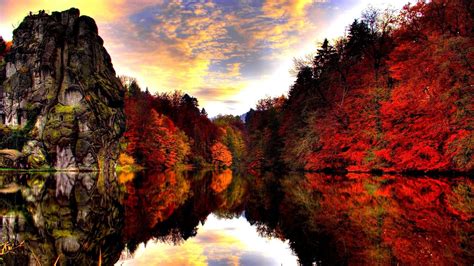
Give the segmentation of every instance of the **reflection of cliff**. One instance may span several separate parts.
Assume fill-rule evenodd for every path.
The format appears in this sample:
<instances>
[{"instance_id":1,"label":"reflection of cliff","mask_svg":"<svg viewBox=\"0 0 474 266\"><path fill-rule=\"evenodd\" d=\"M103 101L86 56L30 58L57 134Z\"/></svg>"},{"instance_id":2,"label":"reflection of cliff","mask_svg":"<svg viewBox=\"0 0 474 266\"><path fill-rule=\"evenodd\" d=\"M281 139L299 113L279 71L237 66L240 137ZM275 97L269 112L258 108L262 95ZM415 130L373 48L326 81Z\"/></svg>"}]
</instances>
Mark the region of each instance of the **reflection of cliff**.
<instances>
[{"instance_id":1,"label":"reflection of cliff","mask_svg":"<svg viewBox=\"0 0 474 266\"><path fill-rule=\"evenodd\" d=\"M16 185L19 189L16 193L0 194L1 200L6 203L6 208L2 207L0 215L3 221L0 240L4 241L9 240L15 242L25 241L25 247L21 252L5 256L6 265L53 265L57 259L59 265L90 265L98 262L100 252L103 264L111 264L117 260L124 245L119 244L122 222L122 211L118 204L117 185L104 182L106 193L99 192L96 175L88 173L53 173L55 174L2 176L2 186L11 186ZM12 181L16 180L17 183L6 183L5 180Z\"/></svg>"},{"instance_id":2,"label":"reflection of cliff","mask_svg":"<svg viewBox=\"0 0 474 266\"><path fill-rule=\"evenodd\" d=\"M320 174L308 174L304 176L288 176L283 178L279 186L281 193L267 194L261 192L275 185L272 181L263 186L256 186L246 210L247 218L253 223L260 224L263 232L289 239L291 246L305 265L318 260L331 264L461 264L468 264L474 262L472 235L474 231L471 223L474 216L472 205L474 187L472 182L464 179L458 183L441 179L419 178L415 179L398 176L375 177L367 175L351 175L344 177L337 177ZM264 200L257 195L266 195L270 199Z\"/></svg>"}]
</instances>

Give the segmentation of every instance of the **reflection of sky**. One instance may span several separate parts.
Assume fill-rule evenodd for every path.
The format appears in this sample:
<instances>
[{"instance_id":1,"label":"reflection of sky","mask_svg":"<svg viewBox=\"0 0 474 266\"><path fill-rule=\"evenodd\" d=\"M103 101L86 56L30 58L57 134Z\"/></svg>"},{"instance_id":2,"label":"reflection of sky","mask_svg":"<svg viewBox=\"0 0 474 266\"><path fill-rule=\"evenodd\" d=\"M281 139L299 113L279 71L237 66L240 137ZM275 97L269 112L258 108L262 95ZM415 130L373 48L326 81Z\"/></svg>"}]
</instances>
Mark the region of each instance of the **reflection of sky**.
<instances>
[{"instance_id":1,"label":"reflection of sky","mask_svg":"<svg viewBox=\"0 0 474 266\"><path fill-rule=\"evenodd\" d=\"M288 243L282 241L278 239L269 239L260 237L257 232L255 227L253 227L242 217L231 219L219 219L215 215L211 214L207 219L204 225L199 225L197 236L189 239L180 245L176 246L153 241L149 241L146 245L141 244L136 251L132 259L124 261L120 261L115 265L226 265L297 265L297 258L293 255Z\"/></svg>"}]
</instances>

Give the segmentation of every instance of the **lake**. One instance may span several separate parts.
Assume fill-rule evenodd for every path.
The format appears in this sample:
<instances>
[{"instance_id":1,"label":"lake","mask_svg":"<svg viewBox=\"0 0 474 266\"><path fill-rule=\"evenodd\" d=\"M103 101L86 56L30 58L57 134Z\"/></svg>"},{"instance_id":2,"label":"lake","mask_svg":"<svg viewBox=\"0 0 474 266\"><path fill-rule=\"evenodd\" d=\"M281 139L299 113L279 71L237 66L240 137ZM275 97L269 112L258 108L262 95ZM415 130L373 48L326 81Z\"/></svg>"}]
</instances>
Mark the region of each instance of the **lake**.
<instances>
[{"instance_id":1,"label":"lake","mask_svg":"<svg viewBox=\"0 0 474 266\"><path fill-rule=\"evenodd\" d=\"M474 182L467 177L412 177L397 175L348 174L343 176L318 173L294 173L283 175L268 173L256 176L224 170L200 172L168 171L163 172L121 173L110 177L89 173L0 173L0 243L8 243L14 248L0 257L0 265L88 265L100 263L106 265L359 265L414 265L471 265L474 261L474 200Z\"/></svg>"}]
</instances>

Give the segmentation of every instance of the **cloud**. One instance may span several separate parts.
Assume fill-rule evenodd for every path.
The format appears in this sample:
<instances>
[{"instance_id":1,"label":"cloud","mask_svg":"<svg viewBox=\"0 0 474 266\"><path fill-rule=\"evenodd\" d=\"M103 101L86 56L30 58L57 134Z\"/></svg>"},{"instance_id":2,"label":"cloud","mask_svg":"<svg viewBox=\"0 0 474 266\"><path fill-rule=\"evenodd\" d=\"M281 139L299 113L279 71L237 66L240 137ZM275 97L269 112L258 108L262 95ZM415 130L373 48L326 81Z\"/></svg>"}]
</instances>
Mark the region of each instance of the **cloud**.
<instances>
[{"instance_id":1,"label":"cloud","mask_svg":"<svg viewBox=\"0 0 474 266\"><path fill-rule=\"evenodd\" d=\"M218 87L206 87L197 89L193 94L199 98L201 98L209 100L224 100L229 97L227 96L235 95L236 91L237 92L241 90L239 88L231 87L226 87L222 86Z\"/></svg>"},{"instance_id":2,"label":"cloud","mask_svg":"<svg viewBox=\"0 0 474 266\"><path fill-rule=\"evenodd\" d=\"M137 0L133 1L117 0L96 1L92 0L26 0L22 1L0 0L2 15L0 19L0 34L9 39L13 25L17 25L28 12L43 9L51 11L64 10L74 6L80 9L81 13L93 17L97 22L106 47L112 57L117 73L136 77L142 87L149 87L150 92L180 90L196 95L211 115L224 111L240 112L253 106L260 96L281 94L287 91L292 79L287 71L292 67L291 59L315 51L315 43L327 35L331 37L343 34L343 24L359 15L361 10L371 1L367 0L350 1L346 0L252 0L238 1L216 0L189 1L175 0ZM222 102L231 99L241 103L233 105L224 105ZM384 2L376 0L372 3Z\"/></svg>"},{"instance_id":3,"label":"cloud","mask_svg":"<svg viewBox=\"0 0 474 266\"><path fill-rule=\"evenodd\" d=\"M221 101L225 104L232 105L239 104L239 101L237 100L223 100L225 101Z\"/></svg>"},{"instance_id":4,"label":"cloud","mask_svg":"<svg viewBox=\"0 0 474 266\"><path fill-rule=\"evenodd\" d=\"M124 30L107 33L107 38L123 45L114 47L113 52L118 55L121 65L135 66L133 72L138 74L138 79L143 84L152 84L151 91L176 89L188 91L202 98L204 102L232 96L251 79L259 76L259 70L271 71L272 64L264 64L275 59L271 57L272 52L282 56L286 55L303 33L307 33L312 27L303 27L308 21L302 17L303 9L315 1L268 1L261 3L257 1L246 1L234 2L220 1L216 3L209 1L193 2L167 1L161 4L150 6L129 16L126 26L121 26ZM261 67L253 71L256 62L260 62ZM245 69L246 76L241 75Z\"/></svg>"},{"instance_id":5,"label":"cloud","mask_svg":"<svg viewBox=\"0 0 474 266\"><path fill-rule=\"evenodd\" d=\"M166 266L179 265L188 265L201 266L208 265L208 260L201 245L193 241L189 241L177 247L170 244L166 244L150 240L146 246L142 244L140 245L134 255L133 260L128 260L116 263L119 265L162 265Z\"/></svg>"},{"instance_id":6,"label":"cloud","mask_svg":"<svg viewBox=\"0 0 474 266\"><path fill-rule=\"evenodd\" d=\"M232 77L239 77L240 75L240 71L241 63L233 63L229 65L227 70L228 70L227 74Z\"/></svg>"}]
</instances>

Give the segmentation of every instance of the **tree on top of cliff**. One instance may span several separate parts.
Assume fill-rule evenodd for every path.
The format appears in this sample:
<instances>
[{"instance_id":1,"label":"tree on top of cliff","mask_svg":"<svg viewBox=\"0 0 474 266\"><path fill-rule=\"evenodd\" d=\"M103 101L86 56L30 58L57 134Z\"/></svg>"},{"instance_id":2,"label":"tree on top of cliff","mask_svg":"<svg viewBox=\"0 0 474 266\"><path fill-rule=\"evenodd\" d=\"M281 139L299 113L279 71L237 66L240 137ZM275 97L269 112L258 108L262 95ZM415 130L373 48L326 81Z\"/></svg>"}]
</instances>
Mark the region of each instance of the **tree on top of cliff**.
<instances>
[{"instance_id":1,"label":"tree on top of cliff","mask_svg":"<svg viewBox=\"0 0 474 266\"><path fill-rule=\"evenodd\" d=\"M4 56L3 55L6 49L6 45L5 41L4 41L2 36L0 36L0 56Z\"/></svg>"},{"instance_id":2,"label":"tree on top of cliff","mask_svg":"<svg viewBox=\"0 0 474 266\"><path fill-rule=\"evenodd\" d=\"M8 53L11 47L12 43L11 41L6 42L2 37L1 35L0 38L0 60L2 60L4 56Z\"/></svg>"}]
</instances>

